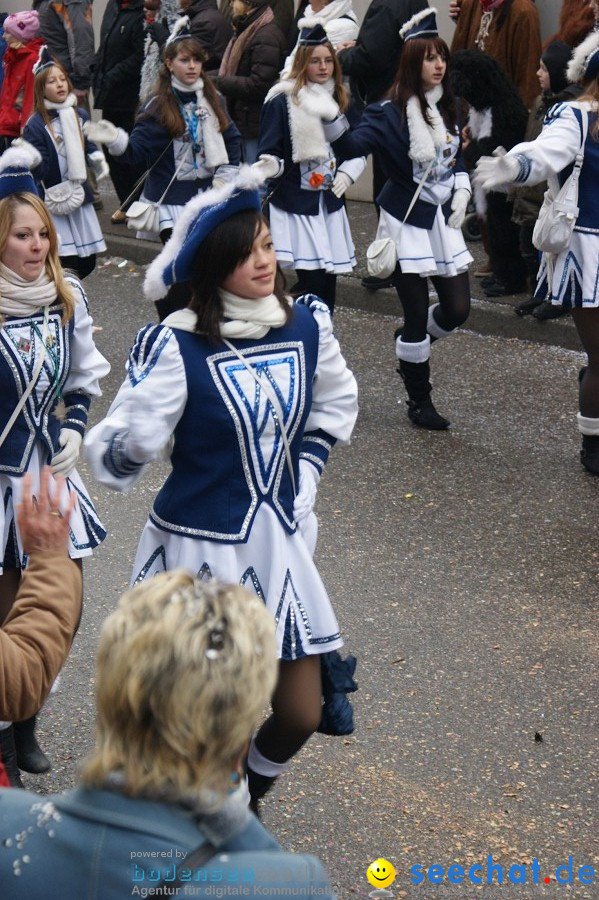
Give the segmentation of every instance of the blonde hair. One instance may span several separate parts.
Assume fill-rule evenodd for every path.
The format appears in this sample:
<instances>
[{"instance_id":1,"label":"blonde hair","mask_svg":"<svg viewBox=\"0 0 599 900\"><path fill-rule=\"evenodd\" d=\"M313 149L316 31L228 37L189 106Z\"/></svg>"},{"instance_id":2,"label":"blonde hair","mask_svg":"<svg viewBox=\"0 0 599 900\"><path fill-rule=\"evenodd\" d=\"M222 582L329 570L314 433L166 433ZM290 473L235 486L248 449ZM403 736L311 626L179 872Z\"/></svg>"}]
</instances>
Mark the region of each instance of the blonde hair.
<instances>
[{"instance_id":1,"label":"blonde hair","mask_svg":"<svg viewBox=\"0 0 599 900\"><path fill-rule=\"evenodd\" d=\"M47 276L54 282L57 292L57 298L63 305L63 322L67 322L72 317L75 306L75 299L71 288L65 279L58 253L58 240L56 230L49 212L41 199L37 196L28 192L20 192L9 195L0 200L0 257L3 252L13 225L16 207L20 205L29 205L37 212L48 231L50 246L45 265Z\"/></svg>"},{"instance_id":2,"label":"blonde hair","mask_svg":"<svg viewBox=\"0 0 599 900\"><path fill-rule=\"evenodd\" d=\"M231 773L275 687L277 668L274 623L261 600L242 587L202 581L181 570L158 575L126 592L103 625L97 659L97 746L83 768L83 782L100 787L114 771L124 780L123 791L130 795L160 796L176 803L210 790L223 798L231 786Z\"/></svg>"}]
</instances>

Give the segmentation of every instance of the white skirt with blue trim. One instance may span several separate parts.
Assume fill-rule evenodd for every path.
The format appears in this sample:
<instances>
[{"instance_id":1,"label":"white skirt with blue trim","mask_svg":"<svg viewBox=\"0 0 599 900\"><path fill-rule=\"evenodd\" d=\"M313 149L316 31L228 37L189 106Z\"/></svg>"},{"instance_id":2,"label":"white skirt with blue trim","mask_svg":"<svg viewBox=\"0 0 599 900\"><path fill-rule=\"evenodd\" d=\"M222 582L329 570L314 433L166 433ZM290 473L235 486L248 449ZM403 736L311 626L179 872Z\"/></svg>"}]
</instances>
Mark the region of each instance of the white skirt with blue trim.
<instances>
[{"instance_id":1,"label":"white skirt with blue trim","mask_svg":"<svg viewBox=\"0 0 599 900\"><path fill-rule=\"evenodd\" d=\"M87 257L94 254L106 251L106 246L98 219L92 203L85 203L67 216L53 215L52 217L58 236L60 256L72 256Z\"/></svg>"},{"instance_id":2,"label":"white skirt with blue trim","mask_svg":"<svg viewBox=\"0 0 599 900\"><path fill-rule=\"evenodd\" d=\"M105 539L106 532L87 491L77 471L73 470L66 480L66 484L69 495L73 493L77 494L77 500L69 521L69 535L68 548L69 556L73 559L83 558L92 555L93 549ZM3 502L0 506L0 534L2 538L2 555L0 559L0 574L6 569L24 568L26 562L16 516L16 509L22 495L22 476L13 475L2 472L0 476L0 484ZM39 488L39 478L46 453L40 444L35 444L27 470L33 480L32 489L34 496Z\"/></svg>"},{"instance_id":3,"label":"white skirt with blue trim","mask_svg":"<svg viewBox=\"0 0 599 900\"><path fill-rule=\"evenodd\" d=\"M269 209L270 227L278 261L282 268L290 268L310 270L322 269L331 274L349 273L356 265L355 251L345 207L333 212L327 212L321 195L319 206L319 213L314 216L302 215L286 212L271 204Z\"/></svg>"},{"instance_id":4,"label":"white skirt with blue trim","mask_svg":"<svg viewBox=\"0 0 599 900\"><path fill-rule=\"evenodd\" d=\"M466 246L461 229L451 228L446 224L441 207L439 206L431 229L427 229L405 224L392 216L385 209L381 208L376 238L380 239L390 237L395 243L398 261L402 274L412 273L425 277L429 276L452 277L467 270L473 259Z\"/></svg>"},{"instance_id":5,"label":"white skirt with blue trim","mask_svg":"<svg viewBox=\"0 0 599 900\"><path fill-rule=\"evenodd\" d=\"M260 596L275 620L278 657L284 660L292 660L337 649L343 644L335 614L306 542L299 532L287 534L271 507L264 503L258 509L247 542L229 544L195 538L162 530L149 518L142 533L134 564L132 583L141 582L159 573L182 567L203 578L215 577L224 582L240 584Z\"/></svg>"},{"instance_id":6,"label":"white skirt with blue trim","mask_svg":"<svg viewBox=\"0 0 599 900\"><path fill-rule=\"evenodd\" d=\"M547 255L543 254L539 271L535 296L557 305L562 305L568 308L593 308L599 306L599 234L582 232L574 230L568 248L561 253L551 262ZM549 290L548 281L552 284Z\"/></svg>"}]
</instances>

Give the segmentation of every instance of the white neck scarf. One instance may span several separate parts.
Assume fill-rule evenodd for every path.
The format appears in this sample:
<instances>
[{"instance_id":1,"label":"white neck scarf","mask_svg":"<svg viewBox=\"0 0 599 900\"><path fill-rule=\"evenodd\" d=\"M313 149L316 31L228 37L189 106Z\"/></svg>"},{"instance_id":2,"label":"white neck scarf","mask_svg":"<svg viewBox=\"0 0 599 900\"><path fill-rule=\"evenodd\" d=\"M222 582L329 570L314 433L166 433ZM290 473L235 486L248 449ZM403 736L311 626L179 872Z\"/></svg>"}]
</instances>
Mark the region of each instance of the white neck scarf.
<instances>
[{"instance_id":1,"label":"white neck scarf","mask_svg":"<svg viewBox=\"0 0 599 900\"><path fill-rule=\"evenodd\" d=\"M227 150L218 120L212 108L204 96L204 82L200 76L192 85L186 85L179 81L175 76L171 75L171 84L174 90L184 93L195 93L197 108L192 114L197 116L198 126L201 133L201 141L205 156L207 168L216 168L221 165L227 165L229 162Z\"/></svg>"},{"instance_id":2,"label":"white neck scarf","mask_svg":"<svg viewBox=\"0 0 599 900\"><path fill-rule=\"evenodd\" d=\"M283 79L272 87L265 100L268 100L282 93L287 96L290 135L292 147L292 159L294 163L310 160L325 160L329 158L331 150L324 134L322 120L333 121L339 114L339 107L332 95L334 88L334 80L330 80L324 85L309 83L300 89L296 97L292 96L296 82L288 79Z\"/></svg>"},{"instance_id":3,"label":"white neck scarf","mask_svg":"<svg viewBox=\"0 0 599 900\"><path fill-rule=\"evenodd\" d=\"M67 178L72 181L85 182L87 177L84 147L76 106L76 95L72 93L61 103L57 103L44 99L45 109L58 111L62 134L65 147L67 163Z\"/></svg>"},{"instance_id":4,"label":"white neck scarf","mask_svg":"<svg viewBox=\"0 0 599 900\"><path fill-rule=\"evenodd\" d=\"M274 294L257 300L241 298L220 288L219 292L223 305L223 316L226 321L220 323L220 333L223 338L252 339L261 339L273 328L281 327L286 321L286 312ZM196 328L197 316L192 310L185 308L166 317L162 324L193 333Z\"/></svg>"},{"instance_id":5,"label":"white neck scarf","mask_svg":"<svg viewBox=\"0 0 599 900\"><path fill-rule=\"evenodd\" d=\"M30 317L41 308L49 306L56 300L57 294L56 285L50 278L44 268L35 281L27 281L0 262L0 314L22 318Z\"/></svg>"},{"instance_id":6,"label":"white neck scarf","mask_svg":"<svg viewBox=\"0 0 599 900\"><path fill-rule=\"evenodd\" d=\"M445 145L447 141L447 128L438 109L437 104L443 95L443 85L437 85L432 90L425 93L429 111L430 124L425 120L417 96L410 97L406 106L406 111L410 140L409 157L419 163L426 163L436 158L438 149Z\"/></svg>"}]
</instances>

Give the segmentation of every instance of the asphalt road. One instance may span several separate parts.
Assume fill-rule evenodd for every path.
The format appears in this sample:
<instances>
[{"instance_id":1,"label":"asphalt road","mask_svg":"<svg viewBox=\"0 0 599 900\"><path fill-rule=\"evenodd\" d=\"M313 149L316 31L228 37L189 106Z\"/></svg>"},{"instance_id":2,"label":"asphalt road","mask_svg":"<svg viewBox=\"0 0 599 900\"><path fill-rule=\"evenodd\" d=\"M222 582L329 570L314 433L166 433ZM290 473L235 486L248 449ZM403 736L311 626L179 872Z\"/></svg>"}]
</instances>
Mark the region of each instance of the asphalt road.
<instances>
[{"instance_id":1,"label":"asphalt road","mask_svg":"<svg viewBox=\"0 0 599 900\"><path fill-rule=\"evenodd\" d=\"M599 869L597 806L598 729L597 718L598 481L585 473L578 460L579 440L576 430L576 376L583 354L563 346L467 329L433 348L434 400L453 425L447 433L424 433L409 425L393 360L394 299L385 298L390 313L340 306L334 327L359 384L361 413L351 446L335 450L321 485L317 509L320 521L318 563L342 624L347 650L357 654L359 690L354 696L356 732L349 738L313 737L265 803L264 820L285 847L315 853L325 862L341 897L368 895L367 866L381 856L397 867L393 897L432 897L444 890L468 898L492 891L484 884L434 885L427 876L428 866L483 863L484 882L488 855L503 867L503 896L599 897L597 883L582 886L576 874L583 863ZM82 625L57 692L50 697L40 717L39 739L55 764L49 775L24 778L29 787L45 793L73 786L78 764L93 742L93 661L100 625L126 587L138 535L166 469L156 464L129 496L115 495L92 483L84 464L81 468L107 526L108 539L85 568L85 609ZM154 319L152 306L141 295L142 269L129 263L119 268L113 260L85 281L96 323L103 328L96 341L113 366L101 399L92 406L92 422L103 415L122 378L124 360L137 328ZM573 885L558 885L553 873L573 856ZM525 866L526 884L510 885L507 870L513 865ZM410 867L423 865L424 883L412 884ZM539 886L532 885L532 859L540 860Z\"/></svg>"}]
</instances>

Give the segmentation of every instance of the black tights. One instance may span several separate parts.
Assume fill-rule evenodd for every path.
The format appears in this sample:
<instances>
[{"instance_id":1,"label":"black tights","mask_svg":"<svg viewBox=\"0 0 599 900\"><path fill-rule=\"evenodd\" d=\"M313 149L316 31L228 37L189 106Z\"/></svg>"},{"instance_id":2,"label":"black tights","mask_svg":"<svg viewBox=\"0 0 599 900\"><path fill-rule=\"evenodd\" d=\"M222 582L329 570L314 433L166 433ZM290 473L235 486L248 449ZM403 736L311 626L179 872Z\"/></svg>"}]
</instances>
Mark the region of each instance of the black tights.
<instances>
[{"instance_id":1,"label":"black tights","mask_svg":"<svg viewBox=\"0 0 599 900\"><path fill-rule=\"evenodd\" d=\"M69 269L75 273L81 281L94 270L96 263L96 255L92 254L86 257L80 257L76 255L70 256L59 256L63 269Z\"/></svg>"},{"instance_id":2,"label":"black tights","mask_svg":"<svg viewBox=\"0 0 599 900\"><path fill-rule=\"evenodd\" d=\"M320 722L321 716L322 692L320 658L316 655L293 661L282 661L279 666L279 675L272 701L272 714L260 728L255 739L256 747L265 758L277 763L284 763L293 757L316 730Z\"/></svg>"},{"instance_id":3,"label":"black tights","mask_svg":"<svg viewBox=\"0 0 599 900\"><path fill-rule=\"evenodd\" d=\"M310 270L296 269L297 282L292 289L293 294L301 294L310 293L314 294L323 300L327 305L332 314L335 306L336 292L336 275L321 269L315 270Z\"/></svg>"},{"instance_id":4,"label":"black tights","mask_svg":"<svg viewBox=\"0 0 599 900\"><path fill-rule=\"evenodd\" d=\"M160 323L171 313L187 307L191 299L191 290L189 282L181 282L175 284L170 287L166 295L155 302ZM172 234L172 229L165 229L159 233L161 241L164 245L168 241Z\"/></svg>"},{"instance_id":5,"label":"black tights","mask_svg":"<svg viewBox=\"0 0 599 900\"><path fill-rule=\"evenodd\" d=\"M583 347L588 357L588 364L579 388L579 408L581 415L590 418L599 418L599 308L572 308L572 316L575 324Z\"/></svg>"},{"instance_id":6,"label":"black tights","mask_svg":"<svg viewBox=\"0 0 599 900\"><path fill-rule=\"evenodd\" d=\"M394 277L394 284L404 311L404 324L402 330L402 341L406 343L419 343L426 339L429 302L429 296L427 279L416 274L397 271ZM450 331L458 327L466 321L470 310L470 293L468 272L464 272L448 279L432 275L431 280L438 294L439 308L434 316L437 323L443 330Z\"/></svg>"}]
</instances>

